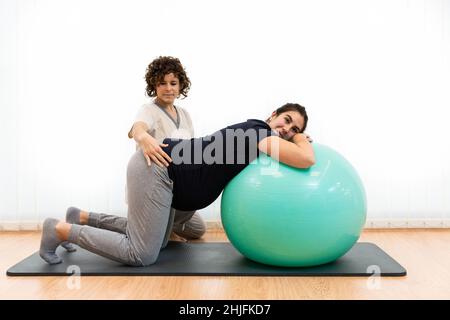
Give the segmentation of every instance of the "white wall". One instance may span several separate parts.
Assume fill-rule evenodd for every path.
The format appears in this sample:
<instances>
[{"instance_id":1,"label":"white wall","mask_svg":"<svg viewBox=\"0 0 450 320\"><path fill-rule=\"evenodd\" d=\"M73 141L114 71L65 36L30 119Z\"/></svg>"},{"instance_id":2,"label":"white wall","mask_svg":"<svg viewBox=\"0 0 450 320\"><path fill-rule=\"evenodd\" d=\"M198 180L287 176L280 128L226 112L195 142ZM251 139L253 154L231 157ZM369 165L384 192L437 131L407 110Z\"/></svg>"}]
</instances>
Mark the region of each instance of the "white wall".
<instances>
[{"instance_id":1,"label":"white wall","mask_svg":"<svg viewBox=\"0 0 450 320\"><path fill-rule=\"evenodd\" d=\"M369 220L403 221L428 220L447 221L450 217L450 128L447 117L450 104L450 2L443 0L417 1L288 1L284 0L258 1L225 0L221 1L114 1L0 0L0 148L0 222L34 223L48 216L63 217L66 206L75 205L94 211L125 214L124 191L126 164L135 147L126 135L138 107L146 101L144 75L147 64L160 54L177 56L185 66L193 84L188 98L177 103L191 112L197 136L210 133L228 124L251 118L264 118L273 110L286 102L297 102L306 106L310 116L309 132L315 141L332 146L346 156L358 170L367 188ZM219 220L219 202L202 211L207 220Z\"/></svg>"}]
</instances>

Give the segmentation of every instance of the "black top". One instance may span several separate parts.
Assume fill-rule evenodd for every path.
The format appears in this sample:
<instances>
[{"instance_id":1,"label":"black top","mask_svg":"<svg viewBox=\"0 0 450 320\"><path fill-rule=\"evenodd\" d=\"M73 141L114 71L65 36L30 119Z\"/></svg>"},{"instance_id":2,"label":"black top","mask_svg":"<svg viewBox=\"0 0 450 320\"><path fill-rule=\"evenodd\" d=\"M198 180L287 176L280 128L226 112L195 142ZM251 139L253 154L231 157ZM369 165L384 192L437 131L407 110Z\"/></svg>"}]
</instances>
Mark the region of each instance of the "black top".
<instances>
[{"instance_id":1,"label":"black top","mask_svg":"<svg viewBox=\"0 0 450 320\"><path fill-rule=\"evenodd\" d=\"M169 145L162 149L173 159L168 168L168 173L173 182L173 196L172 207L179 210L190 211L204 208L216 200L226 185L230 181L251 162L259 155L257 146L260 141L268 136L277 135L265 121L250 119L245 122L232 125L222 129L207 137L187 139L164 139L163 143Z\"/></svg>"}]
</instances>

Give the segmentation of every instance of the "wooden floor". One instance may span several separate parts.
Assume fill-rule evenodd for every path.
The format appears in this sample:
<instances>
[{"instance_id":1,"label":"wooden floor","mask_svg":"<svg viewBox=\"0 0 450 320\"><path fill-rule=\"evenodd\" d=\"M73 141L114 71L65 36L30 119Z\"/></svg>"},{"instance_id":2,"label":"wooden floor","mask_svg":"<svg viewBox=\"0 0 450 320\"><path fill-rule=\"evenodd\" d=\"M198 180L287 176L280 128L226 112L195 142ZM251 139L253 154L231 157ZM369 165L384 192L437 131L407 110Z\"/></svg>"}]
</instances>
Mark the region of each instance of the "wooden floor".
<instances>
[{"instance_id":1,"label":"wooden floor","mask_svg":"<svg viewBox=\"0 0 450 320\"><path fill-rule=\"evenodd\" d=\"M212 299L224 300L231 299L282 299L286 300L297 299L450 299L450 229L427 229L377 230L369 229L362 234L360 241L372 242L378 245L407 269L408 275L403 277L282 277L170 276L96 277L92 276L78 278L79 283L71 277L8 277L5 272L9 267L36 251L39 246L40 232L0 232L1 269L0 282L0 299L168 299L191 299L195 300ZM226 241L225 235L220 231L209 231L203 241Z\"/></svg>"}]
</instances>

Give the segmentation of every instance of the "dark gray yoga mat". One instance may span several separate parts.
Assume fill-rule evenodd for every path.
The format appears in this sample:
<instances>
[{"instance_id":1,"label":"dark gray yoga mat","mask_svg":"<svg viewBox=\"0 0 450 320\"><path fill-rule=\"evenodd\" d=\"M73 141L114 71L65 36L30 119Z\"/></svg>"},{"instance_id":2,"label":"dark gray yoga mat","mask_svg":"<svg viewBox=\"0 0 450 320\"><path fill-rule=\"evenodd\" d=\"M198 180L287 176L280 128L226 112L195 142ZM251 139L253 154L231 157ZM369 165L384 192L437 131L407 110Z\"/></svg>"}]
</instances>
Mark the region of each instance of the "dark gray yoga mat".
<instances>
[{"instance_id":1,"label":"dark gray yoga mat","mask_svg":"<svg viewBox=\"0 0 450 320\"><path fill-rule=\"evenodd\" d=\"M224 276L370 276L374 275L385 276L406 276L406 270L392 258L376 245L371 243L358 243L344 256L332 263L313 267L294 268L288 267L274 267L254 262L244 257L229 243L216 242L204 243L192 243L170 242L166 248L162 250L156 264L146 267L130 267L96 255L78 247L76 252L70 254L60 247L56 251L64 259L63 263L51 266L45 263L39 256L38 251L7 270L7 276L67 276L75 273L87 276L140 276L144 275L153 276L195 276L199 275Z\"/></svg>"}]
</instances>

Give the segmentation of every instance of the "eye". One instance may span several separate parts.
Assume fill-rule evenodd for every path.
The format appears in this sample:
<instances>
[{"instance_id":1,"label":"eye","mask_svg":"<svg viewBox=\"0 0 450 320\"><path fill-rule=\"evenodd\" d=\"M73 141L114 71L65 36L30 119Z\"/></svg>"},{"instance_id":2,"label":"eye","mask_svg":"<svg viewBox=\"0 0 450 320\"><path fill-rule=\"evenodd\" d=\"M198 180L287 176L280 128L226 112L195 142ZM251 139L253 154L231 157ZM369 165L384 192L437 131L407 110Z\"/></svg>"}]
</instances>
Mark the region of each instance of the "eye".
<instances>
[{"instance_id":1,"label":"eye","mask_svg":"<svg viewBox=\"0 0 450 320\"><path fill-rule=\"evenodd\" d=\"M289 123L290 123L290 121L289 117L285 117L286 122Z\"/></svg>"}]
</instances>

